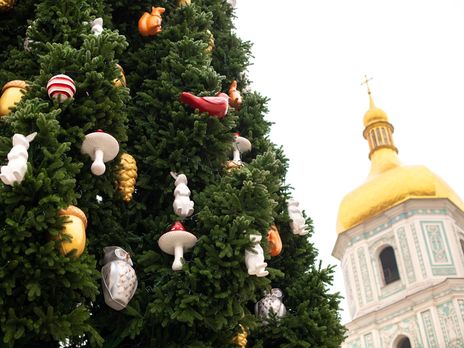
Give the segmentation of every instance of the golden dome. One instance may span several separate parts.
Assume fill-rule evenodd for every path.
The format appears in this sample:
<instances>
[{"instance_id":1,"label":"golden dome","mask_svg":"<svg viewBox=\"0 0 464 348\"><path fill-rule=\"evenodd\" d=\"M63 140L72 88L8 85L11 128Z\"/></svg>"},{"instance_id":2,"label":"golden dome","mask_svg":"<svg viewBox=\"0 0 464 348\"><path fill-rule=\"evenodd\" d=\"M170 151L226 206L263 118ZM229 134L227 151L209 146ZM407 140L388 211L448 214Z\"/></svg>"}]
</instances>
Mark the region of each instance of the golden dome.
<instances>
[{"instance_id":1,"label":"golden dome","mask_svg":"<svg viewBox=\"0 0 464 348\"><path fill-rule=\"evenodd\" d=\"M388 117L386 113L381 109L376 107L370 94L369 92L370 106L369 110L365 113L364 118L364 126L366 127L370 124L381 121L388 122Z\"/></svg>"},{"instance_id":2,"label":"golden dome","mask_svg":"<svg viewBox=\"0 0 464 348\"><path fill-rule=\"evenodd\" d=\"M412 198L446 198L450 200L460 208L464 210L464 204L452 189L439 177L424 166L408 166L401 164L397 156L397 151L392 138L393 128L388 122L388 118L385 112L375 106L370 96L370 110L365 114L364 121L365 126L364 135L368 141L370 148L371 169L369 175L363 184L345 196L341 202L339 209L337 223L337 233L340 234L370 218L392 207Z\"/></svg>"}]
</instances>

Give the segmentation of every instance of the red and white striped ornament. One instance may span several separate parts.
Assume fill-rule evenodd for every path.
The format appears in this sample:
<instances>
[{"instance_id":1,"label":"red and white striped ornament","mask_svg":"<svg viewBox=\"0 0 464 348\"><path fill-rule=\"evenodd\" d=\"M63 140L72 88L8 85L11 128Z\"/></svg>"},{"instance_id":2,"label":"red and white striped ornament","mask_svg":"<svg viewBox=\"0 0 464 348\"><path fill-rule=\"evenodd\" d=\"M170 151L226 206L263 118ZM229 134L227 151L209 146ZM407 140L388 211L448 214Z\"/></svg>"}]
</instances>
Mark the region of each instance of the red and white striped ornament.
<instances>
[{"instance_id":1,"label":"red and white striped ornament","mask_svg":"<svg viewBox=\"0 0 464 348\"><path fill-rule=\"evenodd\" d=\"M76 92L76 88L73 79L68 76L64 74L60 74L52 77L49 81L47 85L47 91L50 98L56 99L60 102L64 102L67 98L72 98Z\"/></svg>"}]
</instances>

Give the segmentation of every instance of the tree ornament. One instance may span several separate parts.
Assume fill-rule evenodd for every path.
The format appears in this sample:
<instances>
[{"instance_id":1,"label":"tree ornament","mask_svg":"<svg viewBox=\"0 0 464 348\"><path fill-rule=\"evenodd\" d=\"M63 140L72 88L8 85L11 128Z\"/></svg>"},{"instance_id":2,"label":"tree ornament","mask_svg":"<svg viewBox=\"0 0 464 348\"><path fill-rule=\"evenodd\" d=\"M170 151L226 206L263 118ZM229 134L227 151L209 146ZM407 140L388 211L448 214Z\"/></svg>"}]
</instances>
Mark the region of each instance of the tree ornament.
<instances>
[{"instance_id":1,"label":"tree ornament","mask_svg":"<svg viewBox=\"0 0 464 348\"><path fill-rule=\"evenodd\" d=\"M180 221L176 221L168 232L165 233L159 238L158 243L161 250L166 253L175 256L172 266L172 270L177 271L182 270L182 265L183 253L188 250L192 248L196 244L197 240L196 236L186 230Z\"/></svg>"},{"instance_id":2,"label":"tree ornament","mask_svg":"<svg viewBox=\"0 0 464 348\"><path fill-rule=\"evenodd\" d=\"M230 106L234 107L236 109L240 108L240 107L242 103L242 97L240 93L237 89L237 84L236 80L233 80L229 89L229 98L230 96L229 102Z\"/></svg>"},{"instance_id":3,"label":"tree ornament","mask_svg":"<svg viewBox=\"0 0 464 348\"><path fill-rule=\"evenodd\" d=\"M136 161L133 156L127 153L122 153L120 160L120 166L118 182L118 188L122 193L124 202L131 202L133 193L135 191L135 187L137 176L137 168Z\"/></svg>"},{"instance_id":4,"label":"tree ornament","mask_svg":"<svg viewBox=\"0 0 464 348\"><path fill-rule=\"evenodd\" d=\"M264 260L264 252L260 244L262 236L253 234L248 237L254 244L251 250L245 250L245 261L248 271L248 275L255 275L258 277L263 277L268 276L269 272L265 270L267 264Z\"/></svg>"},{"instance_id":5,"label":"tree ornament","mask_svg":"<svg viewBox=\"0 0 464 348\"><path fill-rule=\"evenodd\" d=\"M240 168L243 164L242 160L241 159L241 154L247 152L251 151L252 146L249 140L245 138L240 136L240 132L239 134L238 132L234 134L233 151L233 160L226 163L226 169L229 170Z\"/></svg>"},{"instance_id":6,"label":"tree ornament","mask_svg":"<svg viewBox=\"0 0 464 348\"><path fill-rule=\"evenodd\" d=\"M68 255L71 251L76 250L75 256L79 257L84 251L86 243L86 234L87 220L86 216L82 210L75 206L71 205L65 209L61 209L58 213L59 216L65 216L68 221L64 223L63 229L58 237L53 239L61 239L60 250L62 255ZM62 237L62 235L66 235L72 239L69 241Z\"/></svg>"},{"instance_id":7,"label":"tree ornament","mask_svg":"<svg viewBox=\"0 0 464 348\"><path fill-rule=\"evenodd\" d=\"M100 36L103 31L103 19L101 17L94 19L90 24L91 28L91 32L96 36Z\"/></svg>"},{"instance_id":8,"label":"tree ornament","mask_svg":"<svg viewBox=\"0 0 464 348\"><path fill-rule=\"evenodd\" d=\"M241 348L246 348L248 332L242 324L239 324L240 328L240 332L238 333L237 334L232 341L234 344Z\"/></svg>"},{"instance_id":9,"label":"tree ornament","mask_svg":"<svg viewBox=\"0 0 464 348\"><path fill-rule=\"evenodd\" d=\"M104 253L103 266L101 270L102 278L102 285L105 303L114 310L120 311L126 307L132 298L137 288L138 282L137 278L130 255L124 250L117 246L110 246L103 249Z\"/></svg>"},{"instance_id":10,"label":"tree ornament","mask_svg":"<svg viewBox=\"0 0 464 348\"><path fill-rule=\"evenodd\" d=\"M28 87L25 81L21 80L14 80L5 84L2 89L2 94L0 98L0 116L5 116L11 112L10 108L14 107L21 99L23 97L24 93Z\"/></svg>"},{"instance_id":11,"label":"tree ornament","mask_svg":"<svg viewBox=\"0 0 464 348\"><path fill-rule=\"evenodd\" d=\"M0 12L5 12L10 10L14 7L16 0L0 0Z\"/></svg>"},{"instance_id":12,"label":"tree ornament","mask_svg":"<svg viewBox=\"0 0 464 348\"><path fill-rule=\"evenodd\" d=\"M206 30L207 33L209 37L208 42L208 47L206 48L206 52L208 53L212 53L212 52L215 47L215 41L213 33L209 30Z\"/></svg>"},{"instance_id":13,"label":"tree ornament","mask_svg":"<svg viewBox=\"0 0 464 348\"><path fill-rule=\"evenodd\" d=\"M281 253L282 249L282 243L280 235L276 225L272 224L268 233L268 240L270 255L273 256L277 256Z\"/></svg>"},{"instance_id":14,"label":"tree ornament","mask_svg":"<svg viewBox=\"0 0 464 348\"><path fill-rule=\"evenodd\" d=\"M116 87L126 87L127 85L125 76L123 68L118 64L116 64L116 66L120 73L120 76L117 78L113 80L113 85Z\"/></svg>"},{"instance_id":15,"label":"tree ornament","mask_svg":"<svg viewBox=\"0 0 464 348\"><path fill-rule=\"evenodd\" d=\"M97 131L86 135L81 147L81 152L90 156L93 161L91 168L92 173L98 176L102 175L106 171L106 167L104 163L108 162L114 159L117 155L119 151L119 144L117 140L112 136L110 134L106 133L101 130L97 130Z\"/></svg>"},{"instance_id":16,"label":"tree ornament","mask_svg":"<svg viewBox=\"0 0 464 348\"><path fill-rule=\"evenodd\" d=\"M283 318L286 314L286 308L282 301L283 295L282 291L278 288L274 288L269 292L265 291L265 297L260 300L255 306L255 315L262 319L265 324L267 324L267 321L271 316L273 312L277 318Z\"/></svg>"},{"instance_id":17,"label":"tree ornament","mask_svg":"<svg viewBox=\"0 0 464 348\"><path fill-rule=\"evenodd\" d=\"M152 36L156 35L162 31L161 23L162 25L162 19L161 14L165 13L165 8L159 7L152 7L151 13L145 12L140 18L138 23L138 27L139 31L142 36Z\"/></svg>"},{"instance_id":18,"label":"tree ornament","mask_svg":"<svg viewBox=\"0 0 464 348\"><path fill-rule=\"evenodd\" d=\"M187 182L187 177L183 174L177 175L171 172L171 175L175 178L175 183L176 189L175 187L174 194L175 198L173 204L174 213L183 218L187 217L193 214L194 210L194 202L190 200L190 196L191 192L187 186L188 180Z\"/></svg>"},{"instance_id":19,"label":"tree ornament","mask_svg":"<svg viewBox=\"0 0 464 348\"><path fill-rule=\"evenodd\" d=\"M215 96L203 97L198 97L188 92L182 92L181 97L181 101L186 104L194 108L199 109L200 113L207 112L211 116L215 116L220 119L224 117L227 113L228 109L228 101L229 97L224 93L220 93Z\"/></svg>"},{"instance_id":20,"label":"tree ornament","mask_svg":"<svg viewBox=\"0 0 464 348\"><path fill-rule=\"evenodd\" d=\"M73 79L68 76L64 74L59 74L52 77L47 84L47 88L48 94L51 99L57 99L59 103L63 102L69 98L73 98L73 97L76 92L76 88Z\"/></svg>"},{"instance_id":21,"label":"tree ornament","mask_svg":"<svg viewBox=\"0 0 464 348\"><path fill-rule=\"evenodd\" d=\"M234 8L238 7L236 6L237 0L227 0L228 3Z\"/></svg>"},{"instance_id":22,"label":"tree ornament","mask_svg":"<svg viewBox=\"0 0 464 348\"><path fill-rule=\"evenodd\" d=\"M288 204L288 213L291 220L290 224L292 231L295 235L305 235L309 233L304 217L298 207L299 206L299 202L293 199L289 199Z\"/></svg>"},{"instance_id":23,"label":"tree ornament","mask_svg":"<svg viewBox=\"0 0 464 348\"><path fill-rule=\"evenodd\" d=\"M187 6L191 5L191 0L179 0L178 3L179 7Z\"/></svg>"},{"instance_id":24,"label":"tree ornament","mask_svg":"<svg viewBox=\"0 0 464 348\"><path fill-rule=\"evenodd\" d=\"M35 132L25 136L21 134L16 134L12 137L12 141L13 147L9 152L7 156L8 160L9 160L7 165L0 168L0 178L5 185L13 186L15 182L21 183L23 180L27 171L28 150L30 144L38 134Z\"/></svg>"}]
</instances>

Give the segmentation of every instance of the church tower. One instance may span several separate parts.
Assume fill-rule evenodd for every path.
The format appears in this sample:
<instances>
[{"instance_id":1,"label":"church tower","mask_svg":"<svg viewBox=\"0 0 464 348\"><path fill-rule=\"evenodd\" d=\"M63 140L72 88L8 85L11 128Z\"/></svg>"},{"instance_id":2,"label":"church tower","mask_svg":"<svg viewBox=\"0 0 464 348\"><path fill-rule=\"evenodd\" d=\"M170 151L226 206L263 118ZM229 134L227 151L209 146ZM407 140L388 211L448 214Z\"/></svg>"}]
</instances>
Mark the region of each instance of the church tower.
<instances>
[{"instance_id":1,"label":"church tower","mask_svg":"<svg viewBox=\"0 0 464 348\"><path fill-rule=\"evenodd\" d=\"M399 160L393 140L394 129L385 112L376 106L368 89L370 106L364 117L364 137L369 144L371 169L364 183L344 197L340 204L337 225L337 240L333 250L333 256L340 260L345 282L346 295L352 320L346 325L348 330L344 348L427 348L464 347L464 204L451 188L440 178L425 167L403 165Z\"/></svg>"}]
</instances>

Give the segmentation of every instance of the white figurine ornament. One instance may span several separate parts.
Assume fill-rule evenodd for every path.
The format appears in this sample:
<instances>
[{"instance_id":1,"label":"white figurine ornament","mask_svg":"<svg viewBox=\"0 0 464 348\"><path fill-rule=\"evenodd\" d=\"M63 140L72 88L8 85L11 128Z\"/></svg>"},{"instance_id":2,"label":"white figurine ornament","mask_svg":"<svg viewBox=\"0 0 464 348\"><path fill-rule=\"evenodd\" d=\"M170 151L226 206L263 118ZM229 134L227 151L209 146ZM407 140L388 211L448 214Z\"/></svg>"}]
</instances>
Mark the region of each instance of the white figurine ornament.
<instances>
[{"instance_id":1,"label":"white figurine ornament","mask_svg":"<svg viewBox=\"0 0 464 348\"><path fill-rule=\"evenodd\" d=\"M248 275L255 275L258 277L263 277L268 276L269 272L265 270L267 264L264 260L264 253L263 249L260 244L262 236L253 234L248 237L255 244L251 250L245 250L245 261L248 271Z\"/></svg>"},{"instance_id":2,"label":"white figurine ornament","mask_svg":"<svg viewBox=\"0 0 464 348\"><path fill-rule=\"evenodd\" d=\"M305 235L309 233L304 217L298 207L299 206L299 202L293 199L289 199L288 204L288 213L291 220L290 224L292 231L295 235Z\"/></svg>"},{"instance_id":3,"label":"white figurine ornament","mask_svg":"<svg viewBox=\"0 0 464 348\"><path fill-rule=\"evenodd\" d=\"M91 27L91 32L96 36L100 36L103 31L103 20L100 16L99 18L97 18L90 23Z\"/></svg>"},{"instance_id":4,"label":"white figurine ornament","mask_svg":"<svg viewBox=\"0 0 464 348\"><path fill-rule=\"evenodd\" d=\"M9 152L7 156L8 160L9 160L7 165L0 168L0 178L4 184L12 186L17 182L21 183L23 180L27 171L28 150L29 148L30 142L32 142L36 136L38 132L35 132L25 136L21 134L16 134L12 137L12 141L13 147Z\"/></svg>"},{"instance_id":5,"label":"white figurine ornament","mask_svg":"<svg viewBox=\"0 0 464 348\"><path fill-rule=\"evenodd\" d=\"M176 187L174 193L175 198L173 204L174 213L183 218L187 217L192 215L194 211L194 202L190 200L190 196L191 192L187 185L188 181L186 176L183 174L177 175L171 171L171 174L175 180Z\"/></svg>"},{"instance_id":6,"label":"white figurine ornament","mask_svg":"<svg viewBox=\"0 0 464 348\"><path fill-rule=\"evenodd\" d=\"M283 318L286 314L286 308L282 301L283 295L282 291L278 288L274 288L269 292L265 291L265 297L260 300L255 306L255 315L261 318L266 325L267 323L267 319L271 318L271 313L274 313L277 318Z\"/></svg>"},{"instance_id":7,"label":"white figurine ornament","mask_svg":"<svg viewBox=\"0 0 464 348\"><path fill-rule=\"evenodd\" d=\"M113 309L118 311L124 309L132 298L137 288L138 282L135 271L132 267L133 264L129 254L121 248L116 246L110 246L103 249L105 253L101 272L102 276L102 284L105 303Z\"/></svg>"}]
</instances>

